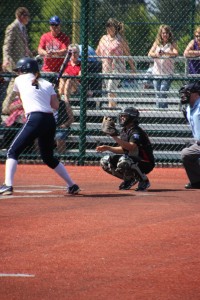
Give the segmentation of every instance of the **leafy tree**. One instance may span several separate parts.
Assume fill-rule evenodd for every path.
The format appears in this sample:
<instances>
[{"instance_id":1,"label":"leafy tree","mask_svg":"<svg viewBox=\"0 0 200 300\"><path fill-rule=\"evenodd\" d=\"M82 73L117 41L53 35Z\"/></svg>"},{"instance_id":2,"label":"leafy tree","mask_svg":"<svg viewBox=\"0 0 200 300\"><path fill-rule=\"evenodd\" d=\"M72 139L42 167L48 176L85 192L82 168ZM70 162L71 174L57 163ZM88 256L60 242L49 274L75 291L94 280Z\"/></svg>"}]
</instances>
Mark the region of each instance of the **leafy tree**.
<instances>
[{"instance_id":1,"label":"leafy tree","mask_svg":"<svg viewBox=\"0 0 200 300\"><path fill-rule=\"evenodd\" d=\"M193 31L194 23L193 25L195 13L195 0L155 0L155 4L157 8L157 12L155 14L158 20L161 24L167 24L171 26L175 35L176 39L177 38L184 36L184 35L189 33L189 31Z\"/></svg>"}]
</instances>

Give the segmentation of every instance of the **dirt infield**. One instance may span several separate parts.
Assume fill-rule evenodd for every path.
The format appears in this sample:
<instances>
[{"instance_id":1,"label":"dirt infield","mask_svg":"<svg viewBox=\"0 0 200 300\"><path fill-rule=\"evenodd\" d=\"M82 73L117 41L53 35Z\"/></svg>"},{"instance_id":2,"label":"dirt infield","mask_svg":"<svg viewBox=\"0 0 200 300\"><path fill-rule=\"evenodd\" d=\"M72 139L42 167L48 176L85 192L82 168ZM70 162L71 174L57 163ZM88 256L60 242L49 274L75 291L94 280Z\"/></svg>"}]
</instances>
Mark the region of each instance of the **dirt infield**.
<instances>
[{"instance_id":1,"label":"dirt infield","mask_svg":"<svg viewBox=\"0 0 200 300\"><path fill-rule=\"evenodd\" d=\"M167 300L200 300L200 237L199 233L200 223L200 195L198 190L184 190L184 184L188 182L183 168L173 169L156 168L149 176L152 185L147 192L123 191L118 190L119 180L105 173L98 167L81 167L71 166L67 167L71 175L81 187L81 194L77 196L66 195L63 183L52 170L40 165L19 165L15 180L15 193L11 196L0 196L0 300L92 300L96 299L107 300ZM4 180L4 165L0 165L0 181Z\"/></svg>"}]
</instances>

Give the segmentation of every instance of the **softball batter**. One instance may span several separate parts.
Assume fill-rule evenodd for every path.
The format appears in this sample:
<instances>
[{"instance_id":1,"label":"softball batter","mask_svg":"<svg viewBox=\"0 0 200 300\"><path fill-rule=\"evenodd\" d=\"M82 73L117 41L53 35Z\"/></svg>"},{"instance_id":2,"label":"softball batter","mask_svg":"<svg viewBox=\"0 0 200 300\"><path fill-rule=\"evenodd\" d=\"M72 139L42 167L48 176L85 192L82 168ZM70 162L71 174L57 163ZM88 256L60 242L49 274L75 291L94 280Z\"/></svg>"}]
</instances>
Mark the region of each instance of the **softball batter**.
<instances>
[{"instance_id":1,"label":"softball batter","mask_svg":"<svg viewBox=\"0 0 200 300\"><path fill-rule=\"evenodd\" d=\"M59 162L57 158L55 158L53 154L56 125L53 113L53 109L57 110L59 106L59 102L55 91L51 83L41 78L40 77L39 68L36 60L27 57L19 60L17 63L15 71L20 75L15 79L14 88L14 92L21 98L27 119L25 124L16 136L8 149L5 170L5 183L0 188L0 194L5 195L11 195L13 192L13 183L19 156L27 146L37 138L41 156L44 163L58 174L67 184L67 190L69 194L77 194L80 190L78 185L74 183L63 164Z\"/></svg>"}]
</instances>

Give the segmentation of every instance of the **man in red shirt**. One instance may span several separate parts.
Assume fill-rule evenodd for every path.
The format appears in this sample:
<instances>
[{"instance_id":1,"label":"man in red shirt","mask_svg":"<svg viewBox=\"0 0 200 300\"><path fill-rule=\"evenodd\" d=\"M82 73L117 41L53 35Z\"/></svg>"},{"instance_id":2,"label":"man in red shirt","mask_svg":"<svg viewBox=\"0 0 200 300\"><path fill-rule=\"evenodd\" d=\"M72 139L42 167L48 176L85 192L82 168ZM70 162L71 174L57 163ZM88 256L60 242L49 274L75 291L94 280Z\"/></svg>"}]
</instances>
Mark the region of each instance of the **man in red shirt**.
<instances>
[{"instance_id":1,"label":"man in red shirt","mask_svg":"<svg viewBox=\"0 0 200 300\"><path fill-rule=\"evenodd\" d=\"M72 51L72 55L71 58L66 67L63 74L66 74L72 76L77 76L81 75L81 63L79 59L79 52L80 52L78 44L71 44L68 49ZM78 89L80 85L80 83L79 79L75 78L71 78L67 79L60 79L59 92L60 96L64 94L65 100L65 102L69 102L69 98L71 94L75 93Z\"/></svg>"},{"instance_id":2,"label":"man in red shirt","mask_svg":"<svg viewBox=\"0 0 200 300\"><path fill-rule=\"evenodd\" d=\"M42 71L47 72L59 72L61 66L64 59L63 56L65 56L69 45L70 43L70 39L65 33L61 32L60 19L58 16L54 16L49 19L50 28L50 32L48 32L42 35L39 43L38 50L38 54L42 56L44 56L44 63L42 69Z\"/></svg>"}]
</instances>

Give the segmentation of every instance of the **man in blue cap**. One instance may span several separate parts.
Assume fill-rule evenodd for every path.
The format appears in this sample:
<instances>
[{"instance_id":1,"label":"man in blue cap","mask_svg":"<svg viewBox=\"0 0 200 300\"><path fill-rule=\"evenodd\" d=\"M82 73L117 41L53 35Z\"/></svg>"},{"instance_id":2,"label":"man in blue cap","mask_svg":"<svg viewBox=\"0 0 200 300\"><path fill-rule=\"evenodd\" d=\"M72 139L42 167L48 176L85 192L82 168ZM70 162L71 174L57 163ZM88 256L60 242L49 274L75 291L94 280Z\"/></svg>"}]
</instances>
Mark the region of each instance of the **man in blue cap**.
<instances>
[{"instance_id":1,"label":"man in blue cap","mask_svg":"<svg viewBox=\"0 0 200 300\"><path fill-rule=\"evenodd\" d=\"M52 16L49 21L50 27L50 32L48 32L42 35L39 43L38 52L39 55L44 56L44 63L42 69L42 71L47 72L59 72L61 66L65 55L67 51L68 47L70 43L70 39L65 33L61 32L61 22L59 17L57 16Z\"/></svg>"}]
</instances>

